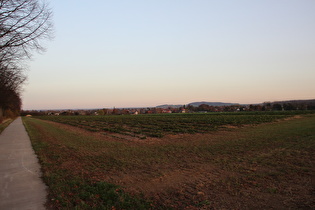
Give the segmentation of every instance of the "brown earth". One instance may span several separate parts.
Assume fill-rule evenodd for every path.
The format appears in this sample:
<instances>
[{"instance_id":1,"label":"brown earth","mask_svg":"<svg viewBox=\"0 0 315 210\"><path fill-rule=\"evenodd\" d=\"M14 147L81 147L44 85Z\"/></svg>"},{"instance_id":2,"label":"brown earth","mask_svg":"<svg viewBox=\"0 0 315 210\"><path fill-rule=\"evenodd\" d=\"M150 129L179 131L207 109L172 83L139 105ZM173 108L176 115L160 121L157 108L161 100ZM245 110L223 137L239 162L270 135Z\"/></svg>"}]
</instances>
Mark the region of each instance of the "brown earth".
<instances>
[{"instance_id":1,"label":"brown earth","mask_svg":"<svg viewBox=\"0 0 315 210\"><path fill-rule=\"evenodd\" d=\"M251 209L255 208L262 209L282 209L295 208L308 209L315 208L314 196L315 190L314 177L310 176L314 171L302 173L286 174L280 173L279 169L257 164L250 159L257 153L249 151L243 154L240 161L233 162L228 158L237 158L237 154L222 154L206 157L193 155L191 148L213 145L227 141L248 138L248 133L242 128L231 127L207 134L186 134L167 136L160 139L156 138L149 138L142 140L136 138L120 136L115 137L99 133L91 132L72 126L46 121L50 124L82 136L93 137L99 141L118 142L131 147L153 147L169 145L175 145L182 148L189 147L189 151L182 149L175 153L170 153L170 161L163 161L151 162L147 165L141 164L132 168L127 167L104 169L97 168L98 162L94 162L93 158L105 153L97 148L90 151L80 152L65 147L63 148L67 158L62 164L62 168L71 168L73 174L82 174L92 180L97 181L105 181L122 186L126 192L133 194L142 194L153 202L156 208L164 206L168 206L177 209ZM51 137L50 141L57 141L53 144L60 144L57 139ZM96 168L91 171L91 164L95 164ZM265 152L267 156L271 154L269 150ZM260 151L259 156L265 153ZM278 152L277 147L274 152ZM83 156L91 158L85 159Z\"/></svg>"}]
</instances>

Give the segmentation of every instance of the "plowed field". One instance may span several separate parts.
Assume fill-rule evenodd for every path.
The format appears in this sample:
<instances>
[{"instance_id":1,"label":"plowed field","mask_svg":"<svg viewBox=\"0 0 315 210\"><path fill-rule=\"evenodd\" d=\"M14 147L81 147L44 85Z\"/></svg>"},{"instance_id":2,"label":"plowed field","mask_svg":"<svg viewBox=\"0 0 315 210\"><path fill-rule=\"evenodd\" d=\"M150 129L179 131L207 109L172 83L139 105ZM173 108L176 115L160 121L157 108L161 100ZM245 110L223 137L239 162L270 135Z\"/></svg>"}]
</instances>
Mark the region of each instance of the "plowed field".
<instances>
[{"instance_id":1,"label":"plowed field","mask_svg":"<svg viewBox=\"0 0 315 210\"><path fill-rule=\"evenodd\" d=\"M79 126L67 125L54 122L31 118L24 118L25 124L31 138L33 146L41 162L43 173L43 177L50 191L47 207L59 209L88 208L111 209L250 209L256 208L261 209L310 209L315 208L314 194L315 161L315 115L304 115L298 117L294 117L257 125L247 124L243 126L227 124L214 130L192 134L183 132L175 134L166 132L158 139L146 135L146 139L134 138L118 138L114 136L106 135L102 132L90 131Z\"/></svg>"}]
</instances>

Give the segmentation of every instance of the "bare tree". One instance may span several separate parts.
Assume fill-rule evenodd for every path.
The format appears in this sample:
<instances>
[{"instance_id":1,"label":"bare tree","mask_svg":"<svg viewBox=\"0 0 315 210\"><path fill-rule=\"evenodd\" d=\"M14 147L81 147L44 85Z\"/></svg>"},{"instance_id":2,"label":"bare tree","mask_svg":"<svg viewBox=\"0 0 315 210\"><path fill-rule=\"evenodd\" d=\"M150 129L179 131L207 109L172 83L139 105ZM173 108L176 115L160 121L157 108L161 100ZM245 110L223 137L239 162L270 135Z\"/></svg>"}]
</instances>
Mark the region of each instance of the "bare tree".
<instances>
[{"instance_id":1,"label":"bare tree","mask_svg":"<svg viewBox=\"0 0 315 210\"><path fill-rule=\"evenodd\" d=\"M41 41L43 40L52 38L52 13L47 4L41 0L0 0L0 109L5 107L7 102L14 98L13 102L17 102L16 97L19 97L21 86L27 77L23 74L24 68L23 64L26 59L30 59L33 51L42 52L44 51Z\"/></svg>"},{"instance_id":2,"label":"bare tree","mask_svg":"<svg viewBox=\"0 0 315 210\"><path fill-rule=\"evenodd\" d=\"M0 88L3 89L10 89L17 92L20 92L21 84L26 80L26 76L24 75L23 70L17 67L13 67L3 66L0 64Z\"/></svg>"},{"instance_id":3,"label":"bare tree","mask_svg":"<svg viewBox=\"0 0 315 210\"><path fill-rule=\"evenodd\" d=\"M11 67L7 66L4 66L0 64L0 121L1 123L2 119L3 116L8 117L12 117L13 113L16 115L19 111L21 107L21 101L20 97L21 87L24 82L26 79L26 77L22 69L18 67L13 67L11 64ZM10 113L9 115L7 114Z\"/></svg>"},{"instance_id":4,"label":"bare tree","mask_svg":"<svg viewBox=\"0 0 315 210\"><path fill-rule=\"evenodd\" d=\"M31 51L35 50L40 51L45 51L40 42L43 39L51 38L52 26L52 13L45 2L34 0L0 0L0 53L1 51L0 62L8 64L18 62L26 58L31 58Z\"/></svg>"}]
</instances>

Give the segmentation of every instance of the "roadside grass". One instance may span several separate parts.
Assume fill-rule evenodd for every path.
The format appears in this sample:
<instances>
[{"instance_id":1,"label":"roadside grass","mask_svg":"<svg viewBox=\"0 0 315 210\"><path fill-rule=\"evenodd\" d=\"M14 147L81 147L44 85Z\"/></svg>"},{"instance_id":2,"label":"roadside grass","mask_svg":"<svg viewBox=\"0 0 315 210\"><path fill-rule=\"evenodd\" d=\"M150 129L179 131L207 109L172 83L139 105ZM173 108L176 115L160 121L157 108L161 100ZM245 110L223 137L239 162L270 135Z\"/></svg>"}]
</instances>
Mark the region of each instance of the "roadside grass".
<instances>
[{"instance_id":1,"label":"roadside grass","mask_svg":"<svg viewBox=\"0 0 315 210\"><path fill-rule=\"evenodd\" d=\"M313 193L315 189L313 179L315 175L314 167L315 147L315 115L305 115L300 118L280 121L252 127L235 128L228 131L214 131L210 134L182 135L175 137L165 137L161 140L152 143L126 141L97 136L87 132L78 132L62 125L31 118L22 118L29 134L34 148L42 166L44 180L49 187L49 205L56 208L67 209L71 208L84 209L92 208L97 209L126 209L209 208L228 208L232 206L236 208L315 208L315 203ZM157 193L151 189L156 184L162 185L167 182L169 176L171 187L166 186ZM180 179L170 175L178 171L185 177ZM121 182L126 175L130 181ZM215 172L219 175L209 176ZM157 183L151 180L162 180ZM111 184L115 182L122 185Z\"/></svg>"},{"instance_id":2,"label":"roadside grass","mask_svg":"<svg viewBox=\"0 0 315 210\"><path fill-rule=\"evenodd\" d=\"M89 171L97 167L102 170L114 167L115 159L111 157L111 162L107 163L106 157L103 164L97 166L93 164L102 161L103 157L96 158L91 154L95 148L103 147L113 149L120 146L116 143L110 143L97 141L93 137L79 136L74 133L53 126L41 121L28 118L24 118L24 123L32 142L33 147L37 155L42 166L44 180L49 187L50 192L49 195L50 201L48 205L53 205L49 207L70 209L74 208L81 209L88 209L92 208L101 209L113 209L114 207L118 209L149 209L150 203L139 196L131 196L124 192L122 187L102 181L94 179L89 175Z\"/></svg>"},{"instance_id":3,"label":"roadside grass","mask_svg":"<svg viewBox=\"0 0 315 210\"><path fill-rule=\"evenodd\" d=\"M8 120L4 120L1 124L0 122L0 135L7 126L8 128L8 125L14 120L12 119L6 119Z\"/></svg>"}]
</instances>

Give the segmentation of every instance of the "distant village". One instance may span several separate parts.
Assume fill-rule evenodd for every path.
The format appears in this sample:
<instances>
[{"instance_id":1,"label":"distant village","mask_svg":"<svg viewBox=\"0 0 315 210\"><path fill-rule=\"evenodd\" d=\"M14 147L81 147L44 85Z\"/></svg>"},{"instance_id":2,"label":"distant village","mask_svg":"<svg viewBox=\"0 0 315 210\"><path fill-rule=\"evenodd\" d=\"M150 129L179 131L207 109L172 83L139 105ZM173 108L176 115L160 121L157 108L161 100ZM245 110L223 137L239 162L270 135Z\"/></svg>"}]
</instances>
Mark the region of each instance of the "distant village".
<instances>
[{"instance_id":1,"label":"distant village","mask_svg":"<svg viewBox=\"0 0 315 210\"><path fill-rule=\"evenodd\" d=\"M62 115L127 115L150 114L160 114L183 113L196 113L219 112L230 112L253 111L272 111L307 110L315 110L315 100L296 100L294 101L266 102L261 104L256 104L244 105L236 104L215 106L210 102L198 103L201 105L195 105L191 104L185 105L165 105L157 107L139 108L114 108L110 109L106 108L100 109L81 109L73 110L75 109L63 110L23 110L21 113L22 116L31 115L53 115L57 116Z\"/></svg>"}]
</instances>

